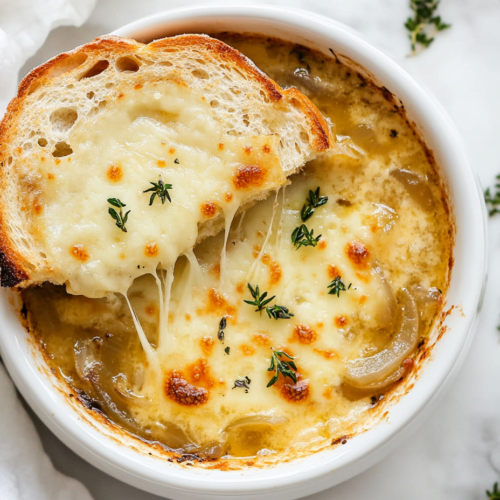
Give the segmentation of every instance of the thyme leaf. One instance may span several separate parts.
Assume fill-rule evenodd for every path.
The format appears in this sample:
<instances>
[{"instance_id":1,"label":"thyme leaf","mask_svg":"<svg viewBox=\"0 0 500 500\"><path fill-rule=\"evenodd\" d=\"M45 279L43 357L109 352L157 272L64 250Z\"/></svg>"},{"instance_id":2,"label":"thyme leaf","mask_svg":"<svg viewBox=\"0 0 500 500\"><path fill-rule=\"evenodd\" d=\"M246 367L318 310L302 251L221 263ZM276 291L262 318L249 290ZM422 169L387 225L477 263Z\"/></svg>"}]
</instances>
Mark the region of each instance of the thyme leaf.
<instances>
[{"instance_id":1,"label":"thyme leaf","mask_svg":"<svg viewBox=\"0 0 500 500\"><path fill-rule=\"evenodd\" d=\"M490 188L487 188L484 194L485 200L490 217L500 212L500 173L496 177L497 181L495 185L495 195L491 195Z\"/></svg>"},{"instance_id":2,"label":"thyme leaf","mask_svg":"<svg viewBox=\"0 0 500 500\"><path fill-rule=\"evenodd\" d=\"M351 283L346 287L340 276L337 276L328 286L327 288L329 289L328 294L340 296L340 292L342 291L346 291L350 289L352 285L352 283Z\"/></svg>"},{"instance_id":3,"label":"thyme leaf","mask_svg":"<svg viewBox=\"0 0 500 500\"><path fill-rule=\"evenodd\" d=\"M270 306L266 307L266 311L268 315L269 318L274 318L275 320L282 319L289 319L295 315L291 313L290 313L288 308L278 305L272 305L274 306Z\"/></svg>"},{"instance_id":4,"label":"thyme leaf","mask_svg":"<svg viewBox=\"0 0 500 500\"><path fill-rule=\"evenodd\" d=\"M429 47L434 40L435 35L439 32L451 27L451 25L444 23L436 13L440 0L410 0L410 7L413 12L413 17L409 17L404 25L409 33L408 34L411 44L412 55L416 55L418 51Z\"/></svg>"},{"instance_id":5,"label":"thyme leaf","mask_svg":"<svg viewBox=\"0 0 500 500\"><path fill-rule=\"evenodd\" d=\"M224 350L227 355L231 354L230 353L230 348L229 346L224 349Z\"/></svg>"},{"instance_id":6,"label":"thyme leaf","mask_svg":"<svg viewBox=\"0 0 500 500\"><path fill-rule=\"evenodd\" d=\"M491 492L488 490L486 490L486 494L488 498L488 500L500 500L500 491L498 488L498 482L496 482L493 487L493 489Z\"/></svg>"},{"instance_id":7,"label":"thyme leaf","mask_svg":"<svg viewBox=\"0 0 500 500\"><path fill-rule=\"evenodd\" d=\"M256 306L255 312L262 311L263 308L275 298L275 296L266 299L268 292L264 292L261 296L260 293L258 284L254 289L250 283L247 283L247 286L252 296L255 300L254 301L244 300L245 303Z\"/></svg>"},{"instance_id":8,"label":"thyme leaf","mask_svg":"<svg viewBox=\"0 0 500 500\"><path fill-rule=\"evenodd\" d=\"M231 389L239 388L243 388L245 389L245 393L247 393L250 388L251 379L247 376L246 376L242 379L238 379L234 381L234 385Z\"/></svg>"},{"instance_id":9,"label":"thyme leaf","mask_svg":"<svg viewBox=\"0 0 500 500\"><path fill-rule=\"evenodd\" d=\"M158 182L159 183L149 182L154 186L142 192L146 193L153 192L150 198L149 207L153 204L155 197L158 196L163 204L164 204L167 198L170 203L172 201L169 193L167 189L172 189L172 184L165 184L160 178Z\"/></svg>"},{"instance_id":10,"label":"thyme leaf","mask_svg":"<svg viewBox=\"0 0 500 500\"><path fill-rule=\"evenodd\" d=\"M114 198L107 199L109 204L119 209L118 213L114 208L108 207L108 212L111 217L115 220L116 226L120 228L123 232L127 232L125 225L127 221L130 210L123 215L122 208L127 206L121 200Z\"/></svg>"},{"instance_id":11,"label":"thyme leaf","mask_svg":"<svg viewBox=\"0 0 500 500\"><path fill-rule=\"evenodd\" d=\"M267 371L274 371L275 373L273 377L266 386L270 387L275 384L278 380L280 374L286 378L290 378L294 384L297 383L297 375L296 377L297 368L293 361L295 358L283 351L278 351L271 348L273 352L271 359L271 364ZM289 359L290 361L280 359L283 357Z\"/></svg>"},{"instance_id":12,"label":"thyme leaf","mask_svg":"<svg viewBox=\"0 0 500 500\"><path fill-rule=\"evenodd\" d=\"M320 187L316 187L318 188L313 192L311 189L309 192L309 196L306 201L306 203L303 207L301 211L301 218L304 223L313 215L315 211L314 209L326 204L328 200L328 196L320 196Z\"/></svg>"},{"instance_id":13,"label":"thyme leaf","mask_svg":"<svg viewBox=\"0 0 500 500\"><path fill-rule=\"evenodd\" d=\"M219 324L219 328L217 338L224 344L225 333L224 331L227 325L227 321L225 316L220 320Z\"/></svg>"},{"instance_id":14,"label":"thyme leaf","mask_svg":"<svg viewBox=\"0 0 500 500\"><path fill-rule=\"evenodd\" d=\"M321 234L314 238L314 229L309 230L304 223L293 231L291 238L293 244L297 250L302 246L311 246L315 247L318 243L322 235Z\"/></svg>"},{"instance_id":15,"label":"thyme leaf","mask_svg":"<svg viewBox=\"0 0 500 500\"><path fill-rule=\"evenodd\" d=\"M267 305L276 297L274 296L267 298L267 292L264 292L261 296L258 284L254 287L249 283L247 283L248 288L252 296L256 300L252 301L248 300L244 300L244 302L250 305L256 306L255 312L261 312L265 308L267 314L269 318L280 319L289 319L295 315L289 312L288 308L276 304L271 306Z\"/></svg>"}]
</instances>

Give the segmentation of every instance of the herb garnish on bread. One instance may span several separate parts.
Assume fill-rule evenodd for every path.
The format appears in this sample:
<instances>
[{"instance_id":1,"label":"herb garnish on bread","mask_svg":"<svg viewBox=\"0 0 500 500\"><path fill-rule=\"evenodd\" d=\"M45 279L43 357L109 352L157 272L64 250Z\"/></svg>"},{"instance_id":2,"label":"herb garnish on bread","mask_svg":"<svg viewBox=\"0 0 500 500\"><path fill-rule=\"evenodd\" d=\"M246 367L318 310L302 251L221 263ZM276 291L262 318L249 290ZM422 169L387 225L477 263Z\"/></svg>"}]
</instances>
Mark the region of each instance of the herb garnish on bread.
<instances>
[{"instance_id":1,"label":"herb garnish on bread","mask_svg":"<svg viewBox=\"0 0 500 500\"><path fill-rule=\"evenodd\" d=\"M260 71L245 56L220 41L201 35L184 35L155 41L147 45L115 36L102 37L71 52L60 55L30 73L20 84L18 95L11 103L0 127L0 261L2 286L25 286L46 281L66 285L69 292L96 297L127 289L137 276L171 268L179 255L188 253L196 242L230 224L235 214L285 184L287 178L318 153L332 147L328 125L313 104L295 88L284 90ZM108 213L110 199L119 200L128 216L125 233ZM149 188L168 184L171 202L150 204Z\"/></svg>"}]
</instances>

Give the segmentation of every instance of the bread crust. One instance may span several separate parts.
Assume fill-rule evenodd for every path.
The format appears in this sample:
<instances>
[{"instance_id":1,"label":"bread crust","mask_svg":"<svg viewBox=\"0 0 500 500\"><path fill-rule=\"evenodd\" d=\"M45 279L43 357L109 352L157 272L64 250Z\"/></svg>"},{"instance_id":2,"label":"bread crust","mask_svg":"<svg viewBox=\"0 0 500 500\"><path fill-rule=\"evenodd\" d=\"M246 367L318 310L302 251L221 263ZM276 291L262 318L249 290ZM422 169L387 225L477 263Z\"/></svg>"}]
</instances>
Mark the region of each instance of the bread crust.
<instances>
[{"instance_id":1,"label":"bread crust","mask_svg":"<svg viewBox=\"0 0 500 500\"><path fill-rule=\"evenodd\" d=\"M294 88L285 90L259 70L250 60L238 51L220 41L205 35L182 35L158 40L146 45L127 38L110 35L98 38L69 52L63 53L57 56L31 71L20 83L17 95L9 104L0 125L0 283L2 287L26 286L38 280L34 280L32 267L43 274L43 269L38 269L40 262L34 264L28 260L25 254L19 250L16 237L9 228L9 201L5 195L9 182L9 176L16 176L11 166L12 145L18 131L18 123L23 114L29 96L43 87L78 73L85 74L98 60L125 55L134 57L178 50L186 47L198 49L204 57L221 59L234 66L248 78L257 83L270 102L277 102L283 99L292 100L304 113L311 131L310 144L316 151L324 151L331 147L332 141L328 125L323 117L309 99Z\"/></svg>"}]
</instances>

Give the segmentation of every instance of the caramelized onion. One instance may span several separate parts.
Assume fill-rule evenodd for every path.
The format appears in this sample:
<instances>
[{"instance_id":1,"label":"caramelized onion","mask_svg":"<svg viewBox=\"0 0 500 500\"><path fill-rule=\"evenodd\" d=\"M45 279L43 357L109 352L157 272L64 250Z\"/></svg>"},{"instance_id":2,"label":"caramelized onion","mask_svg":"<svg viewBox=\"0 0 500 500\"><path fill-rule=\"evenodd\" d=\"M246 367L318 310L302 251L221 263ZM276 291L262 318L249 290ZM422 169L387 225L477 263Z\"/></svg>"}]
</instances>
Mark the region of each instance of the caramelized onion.
<instances>
[{"instance_id":1,"label":"caramelized onion","mask_svg":"<svg viewBox=\"0 0 500 500\"><path fill-rule=\"evenodd\" d=\"M352 360L347 363L347 379L350 384L358 388L380 388L396 381L403 374L402 361L408 357L415 348L418 341L418 311L414 300L407 289L401 289L398 295L400 310L400 325L387 348L370 357Z\"/></svg>"},{"instance_id":2,"label":"caramelized onion","mask_svg":"<svg viewBox=\"0 0 500 500\"><path fill-rule=\"evenodd\" d=\"M400 182L401 182L406 189L409 195L426 211L431 211L434 206L434 197L430 188L427 177L412 171L404 169L395 169L390 172L390 175L396 178Z\"/></svg>"},{"instance_id":3,"label":"caramelized onion","mask_svg":"<svg viewBox=\"0 0 500 500\"><path fill-rule=\"evenodd\" d=\"M377 264L371 269L371 274L379 281L380 285L379 289L376 293L377 298L377 302L379 305L375 319L378 328L381 329L391 327L394 321L397 306L395 297L391 288L381 269Z\"/></svg>"},{"instance_id":4,"label":"caramelized onion","mask_svg":"<svg viewBox=\"0 0 500 500\"><path fill-rule=\"evenodd\" d=\"M429 323L435 316L442 299L442 292L436 287L425 288L420 285L415 285L411 288L411 292L416 302L419 313L420 323L420 334L424 335L426 328Z\"/></svg>"},{"instance_id":5,"label":"caramelized onion","mask_svg":"<svg viewBox=\"0 0 500 500\"><path fill-rule=\"evenodd\" d=\"M261 414L254 414L236 420L228 425L225 430L232 428L248 425L262 424L271 425L281 425L287 423L288 419L285 417L275 415Z\"/></svg>"},{"instance_id":6,"label":"caramelized onion","mask_svg":"<svg viewBox=\"0 0 500 500\"><path fill-rule=\"evenodd\" d=\"M127 380L124 374L121 373L116 376L112 377L112 379L116 393L125 401L129 404L139 406L144 406L152 402L144 396L136 394L129 388L127 386Z\"/></svg>"},{"instance_id":7,"label":"caramelized onion","mask_svg":"<svg viewBox=\"0 0 500 500\"><path fill-rule=\"evenodd\" d=\"M169 449L174 450L180 453L196 453L199 451L199 447L191 440L181 427L171 422L155 422L151 429L150 439L158 441L166 445Z\"/></svg>"},{"instance_id":8,"label":"caramelized onion","mask_svg":"<svg viewBox=\"0 0 500 500\"><path fill-rule=\"evenodd\" d=\"M422 305L430 304L434 305L439 303L441 297L442 291L441 293L437 287L424 288L420 285L416 285L411 288L412 294L416 301L419 306Z\"/></svg>"},{"instance_id":9,"label":"caramelized onion","mask_svg":"<svg viewBox=\"0 0 500 500\"><path fill-rule=\"evenodd\" d=\"M295 87L309 97L315 94L326 95L331 95L333 99L336 90L336 88L332 83L322 79L317 76L311 77L308 71L304 68L298 68L291 74L282 69L278 70L275 70L273 77L278 78L281 84L284 88Z\"/></svg>"},{"instance_id":10,"label":"caramelized onion","mask_svg":"<svg viewBox=\"0 0 500 500\"><path fill-rule=\"evenodd\" d=\"M222 457L222 456L226 454L226 449L227 447L225 443L215 442L211 442L204 448L199 451L198 454L209 459L218 459Z\"/></svg>"},{"instance_id":11,"label":"caramelized onion","mask_svg":"<svg viewBox=\"0 0 500 500\"><path fill-rule=\"evenodd\" d=\"M219 435L219 441L212 441L204 445L198 452L198 454L204 457L211 459L218 459L225 455L228 449L227 438L227 433L223 432Z\"/></svg>"},{"instance_id":12,"label":"caramelized onion","mask_svg":"<svg viewBox=\"0 0 500 500\"><path fill-rule=\"evenodd\" d=\"M95 355L95 351L90 341L78 341L75 346L74 350L75 360L75 368L78 375L82 380L86 380L89 378L89 374L100 364L97 360Z\"/></svg>"}]
</instances>

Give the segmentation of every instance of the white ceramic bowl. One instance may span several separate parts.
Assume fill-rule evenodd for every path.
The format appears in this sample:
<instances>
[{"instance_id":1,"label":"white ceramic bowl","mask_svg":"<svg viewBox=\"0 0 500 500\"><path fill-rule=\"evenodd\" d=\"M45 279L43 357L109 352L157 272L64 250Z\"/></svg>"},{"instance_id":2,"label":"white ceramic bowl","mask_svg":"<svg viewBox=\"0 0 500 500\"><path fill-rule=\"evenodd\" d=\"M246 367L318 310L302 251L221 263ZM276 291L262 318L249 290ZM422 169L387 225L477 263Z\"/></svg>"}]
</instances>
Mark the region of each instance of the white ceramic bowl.
<instances>
[{"instance_id":1,"label":"white ceramic bowl","mask_svg":"<svg viewBox=\"0 0 500 500\"><path fill-rule=\"evenodd\" d=\"M388 57L343 25L324 17L297 10L267 6L242 6L215 5L194 7L164 12L138 21L118 30L115 34L134 37L140 41L176 34L233 31L261 33L304 44L328 54L330 48L358 63L381 84L401 99L411 120L415 122L429 147L433 150L448 187L456 221L455 263L446 304L458 306L458 312L448 316L445 323L448 329L434 347L411 391L390 408L388 417L370 430L351 439L345 444L272 469L227 472L186 467L150 456L137 440L111 431L108 427L71 402L64 392L64 388L49 371L40 354L21 325L12 305L14 298L10 291L2 291L0 298L0 344L2 357L19 390L44 423L69 447L98 468L136 487L178 500L227 497L293 500L337 484L368 468L390 451L429 411L462 362L473 337L473 324L480 305L485 279L485 211L481 192L463 152L461 142L453 125L438 104L405 72ZM430 337L434 340L438 337L437 328Z\"/></svg>"}]
</instances>

